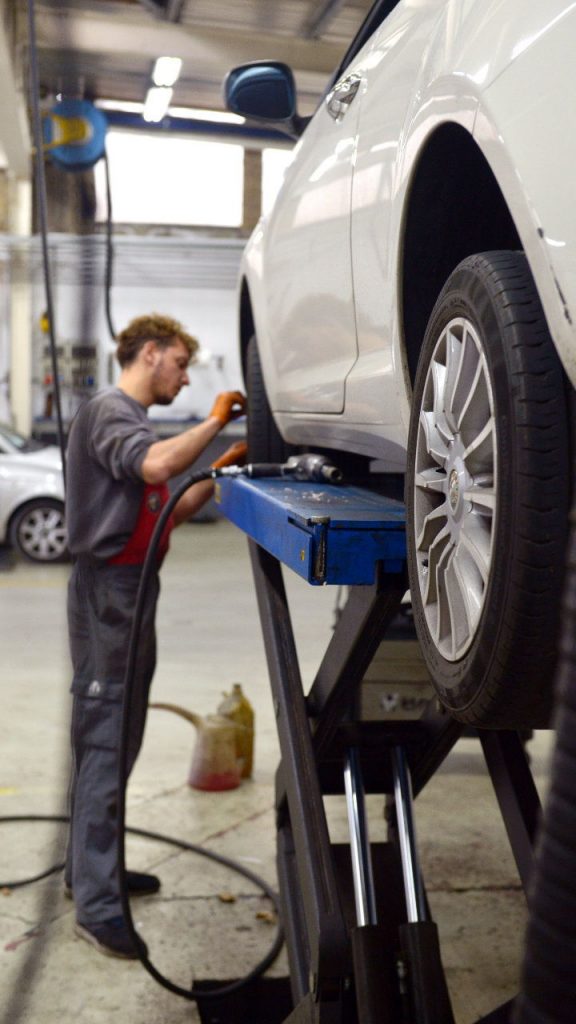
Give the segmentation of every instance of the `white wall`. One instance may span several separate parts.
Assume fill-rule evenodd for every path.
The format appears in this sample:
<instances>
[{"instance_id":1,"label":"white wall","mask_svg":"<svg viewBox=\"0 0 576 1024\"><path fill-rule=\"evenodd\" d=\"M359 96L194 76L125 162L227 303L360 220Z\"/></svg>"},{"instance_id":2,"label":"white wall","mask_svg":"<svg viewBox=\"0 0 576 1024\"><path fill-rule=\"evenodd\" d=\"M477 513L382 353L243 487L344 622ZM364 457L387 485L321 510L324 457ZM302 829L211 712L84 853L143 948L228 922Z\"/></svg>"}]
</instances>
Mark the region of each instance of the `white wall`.
<instances>
[{"instance_id":1,"label":"white wall","mask_svg":"<svg viewBox=\"0 0 576 1024\"><path fill-rule=\"evenodd\" d=\"M152 407L151 417L164 420L173 419L204 418L210 410L214 396L218 391L243 388L237 341L238 322L236 280L241 245L234 241L229 245L210 242L203 244L162 245L160 240L132 238L124 253L120 244L111 298L112 321L117 332L133 317L153 312L169 315L181 321L186 329L200 341L201 359L190 368L191 385L184 389L170 407ZM58 344L96 344L98 351L98 387L114 383L119 373L114 356L115 346L110 337L105 315L105 296L103 283L83 285L80 270L83 258L81 242L75 242L55 261L54 284L55 327ZM45 368L42 351L48 340L35 325L33 375L34 386L33 413L36 419L43 416L46 390L43 382ZM32 318L36 326L45 307L44 290L40 281L36 279L32 299ZM80 398L64 388L62 395L63 416L67 421L74 413Z\"/></svg>"},{"instance_id":2,"label":"white wall","mask_svg":"<svg viewBox=\"0 0 576 1024\"><path fill-rule=\"evenodd\" d=\"M10 381L11 323L10 282L8 273L2 273L0 279L0 422L11 423L10 394Z\"/></svg>"},{"instance_id":3,"label":"white wall","mask_svg":"<svg viewBox=\"0 0 576 1024\"><path fill-rule=\"evenodd\" d=\"M219 391L241 388L242 382L237 342L237 329L236 292L227 290L166 288L153 294L136 289L124 289L114 304L114 316L119 326L126 322L133 316L148 312L159 312L176 318L198 339L204 351L200 363L190 368L191 385L184 389L169 409L154 407L150 410L151 417L172 418L186 418L192 415L203 418L209 413L214 395Z\"/></svg>"},{"instance_id":4,"label":"white wall","mask_svg":"<svg viewBox=\"0 0 576 1024\"><path fill-rule=\"evenodd\" d=\"M236 338L237 317L235 292L230 290L134 287L125 287L113 290L112 313L115 329L120 331L133 316L156 312L171 316L181 321L186 329L200 341L203 352L199 363L190 367L191 386L184 388L171 407L154 407L149 411L152 418L171 419L204 418L210 410L213 398L218 391L243 388ZM114 358L115 346L111 340L105 318L104 299L101 288L82 289L82 304L89 304L92 314L83 330L78 286L60 285L55 288L55 321L58 343L97 343L99 355L98 385L103 386L116 381L119 369ZM35 381L34 417L41 416L44 406L42 378L43 372L41 353L46 341L37 331L33 377ZM63 391L63 418L68 419L77 405L72 396ZM34 300L35 317L37 321L43 309L42 292L37 288Z\"/></svg>"}]
</instances>

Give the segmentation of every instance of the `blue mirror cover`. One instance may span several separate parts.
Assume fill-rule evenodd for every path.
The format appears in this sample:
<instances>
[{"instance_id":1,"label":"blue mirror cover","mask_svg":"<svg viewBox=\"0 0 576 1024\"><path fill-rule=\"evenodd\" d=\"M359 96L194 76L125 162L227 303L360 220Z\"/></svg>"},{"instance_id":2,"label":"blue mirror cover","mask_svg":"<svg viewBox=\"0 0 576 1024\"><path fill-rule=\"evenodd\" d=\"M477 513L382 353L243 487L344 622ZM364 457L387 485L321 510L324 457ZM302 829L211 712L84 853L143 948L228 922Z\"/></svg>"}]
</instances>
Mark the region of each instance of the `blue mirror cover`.
<instances>
[{"instance_id":1,"label":"blue mirror cover","mask_svg":"<svg viewBox=\"0 0 576 1024\"><path fill-rule=\"evenodd\" d=\"M296 92L293 74L288 66L279 62L256 62L233 69L227 77L224 90L227 107L231 111L249 118L270 122L288 122L296 115Z\"/></svg>"}]
</instances>

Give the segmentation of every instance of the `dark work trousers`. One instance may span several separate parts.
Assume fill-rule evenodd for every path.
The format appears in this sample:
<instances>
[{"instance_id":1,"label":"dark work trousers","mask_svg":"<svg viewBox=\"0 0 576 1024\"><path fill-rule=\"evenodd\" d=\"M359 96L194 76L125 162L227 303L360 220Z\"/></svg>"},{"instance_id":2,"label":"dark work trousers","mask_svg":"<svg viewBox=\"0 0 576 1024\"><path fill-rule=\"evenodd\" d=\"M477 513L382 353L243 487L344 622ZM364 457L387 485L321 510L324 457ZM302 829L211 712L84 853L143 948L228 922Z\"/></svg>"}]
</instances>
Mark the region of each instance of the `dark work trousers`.
<instances>
[{"instance_id":1,"label":"dark work trousers","mask_svg":"<svg viewBox=\"0 0 576 1024\"><path fill-rule=\"evenodd\" d=\"M117 874L117 806L119 747L121 732L124 679L132 621L141 568L136 566L95 565L80 557L73 567L68 590L68 622L73 671L73 692L72 732L73 770L71 792L71 819L65 880L72 887L78 921L82 923L100 922L122 914ZM143 739L149 691L156 662L155 612L159 590L158 574L151 577L146 599L138 648L128 744L128 771L132 769Z\"/></svg>"}]
</instances>

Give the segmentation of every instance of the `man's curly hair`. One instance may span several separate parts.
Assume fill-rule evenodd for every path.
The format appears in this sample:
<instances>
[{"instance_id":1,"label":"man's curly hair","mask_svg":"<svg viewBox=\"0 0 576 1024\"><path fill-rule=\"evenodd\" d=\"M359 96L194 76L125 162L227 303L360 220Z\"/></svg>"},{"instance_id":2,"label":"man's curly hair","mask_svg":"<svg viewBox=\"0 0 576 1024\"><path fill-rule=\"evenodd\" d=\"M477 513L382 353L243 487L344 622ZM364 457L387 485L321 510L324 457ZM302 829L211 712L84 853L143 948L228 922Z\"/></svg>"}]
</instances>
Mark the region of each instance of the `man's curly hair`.
<instances>
[{"instance_id":1,"label":"man's curly hair","mask_svg":"<svg viewBox=\"0 0 576 1024\"><path fill-rule=\"evenodd\" d=\"M161 349L168 348L179 340L183 342L188 350L192 362L199 347L198 340L186 332L181 323L169 317L153 313L134 318L116 337L117 345L117 357L119 364L123 368L133 363L139 352L146 342L152 341Z\"/></svg>"}]
</instances>

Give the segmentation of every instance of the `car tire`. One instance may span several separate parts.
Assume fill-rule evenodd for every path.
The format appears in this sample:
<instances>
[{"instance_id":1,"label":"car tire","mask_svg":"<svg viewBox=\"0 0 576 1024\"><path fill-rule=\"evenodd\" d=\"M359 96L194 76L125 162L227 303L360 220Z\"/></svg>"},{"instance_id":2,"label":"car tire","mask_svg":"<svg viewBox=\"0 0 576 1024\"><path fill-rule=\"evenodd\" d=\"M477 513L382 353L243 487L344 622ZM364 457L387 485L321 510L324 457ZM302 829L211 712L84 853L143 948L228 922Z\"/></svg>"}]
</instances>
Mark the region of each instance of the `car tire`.
<instances>
[{"instance_id":1,"label":"car tire","mask_svg":"<svg viewBox=\"0 0 576 1024\"><path fill-rule=\"evenodd\" d=\"M545 727L549 724L556 658L560 599L566 550L569 500L567 385L525 256L514 252L490 252L469 257L455 269L442 291L429 320L414 386L406 481L408 567L415 624L432 681L442 704L459 720L477 726L512 729Z\"/></svg>"},{"instance_id":2,"label":"car tire","mask_svg":"<svg viewBox=\"0 0 576 1024\"><path fill-rule=\"evenodd\" d=\"M10 540L12 545L24 559L37 563L60 563L68 560L64 508L63 503L55 499L45 498L32 501L23 506L13 515L10 528Z\"/></svg>"},{"instance_id":3,"label":"car tire","mask_svg":"<svg viewBox=\"0 0 576 1024\"><path fill-rule=\"evenodd\" d=\"M247 393L247 430L248 462L284 463L294 450L284 441L277 428L271 412L265 388L256 337L254 335L248 343L246 359L245 378Z\"/></svg>"}]
</instances>

